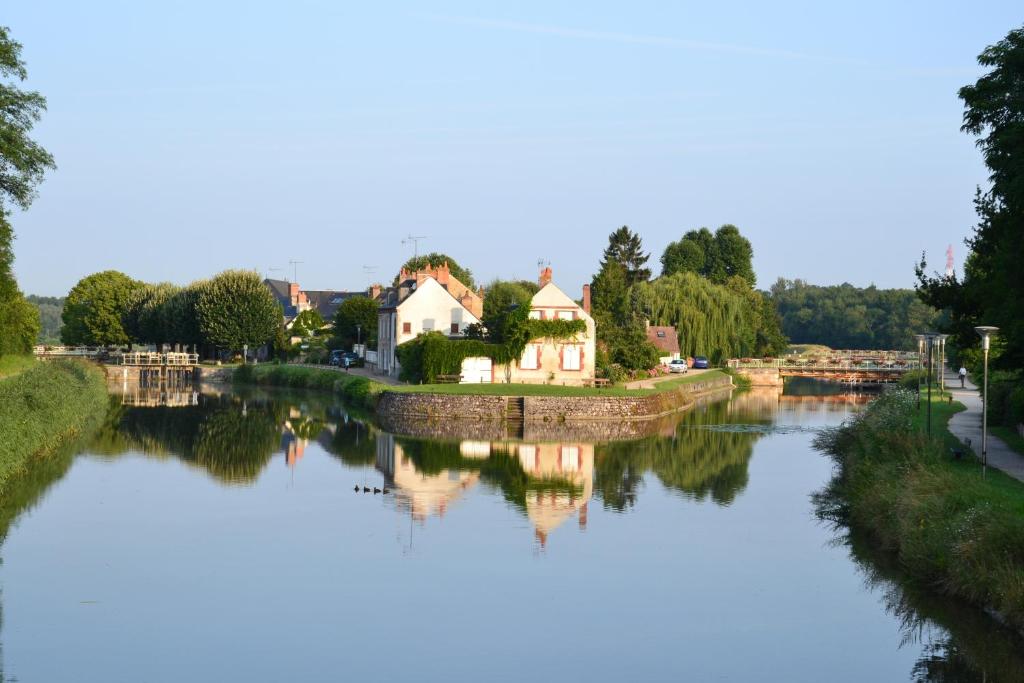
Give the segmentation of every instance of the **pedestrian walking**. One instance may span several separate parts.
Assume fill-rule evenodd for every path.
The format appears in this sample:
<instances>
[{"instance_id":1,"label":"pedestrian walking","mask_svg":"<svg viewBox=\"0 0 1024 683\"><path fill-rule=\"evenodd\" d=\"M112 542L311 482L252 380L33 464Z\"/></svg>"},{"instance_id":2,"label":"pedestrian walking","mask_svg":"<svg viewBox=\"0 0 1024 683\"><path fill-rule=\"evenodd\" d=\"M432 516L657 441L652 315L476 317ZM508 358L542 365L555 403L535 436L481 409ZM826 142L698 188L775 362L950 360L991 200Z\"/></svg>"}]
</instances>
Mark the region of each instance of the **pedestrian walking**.
<instances>
[{"instance_id":1,"label":"pedestrian walking","mask_svg":"<svg viewBox=\"0 0 1024 683\"><path fill-rule=\"evenodd\" d=\"M958 372L959 377L961 385L961 388L965 388L965 382L967 371L965 367L961 367Z\"/></svg>"}]
</instances>

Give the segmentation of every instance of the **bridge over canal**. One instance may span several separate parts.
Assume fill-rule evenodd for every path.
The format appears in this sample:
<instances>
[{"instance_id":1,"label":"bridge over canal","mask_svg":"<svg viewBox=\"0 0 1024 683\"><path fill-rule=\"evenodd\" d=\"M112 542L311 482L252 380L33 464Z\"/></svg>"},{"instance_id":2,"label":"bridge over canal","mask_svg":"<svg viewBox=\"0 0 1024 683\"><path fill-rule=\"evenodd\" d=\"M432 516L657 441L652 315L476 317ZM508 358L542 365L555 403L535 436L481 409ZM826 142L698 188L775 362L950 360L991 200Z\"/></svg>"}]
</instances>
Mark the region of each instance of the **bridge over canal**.
<instances>
[{"instance_id":1,"label":"bridge over canal","mask_svg":"<svg viewBox=\"0 0 1024 683\"><path fill-rule=\"evenodd\" d=\"M918 353L897 351L842 351L816 355L758 359L746 358L729 360L726 364L740 375L750 379L753 386L782 386L785 377L807 377L831 380L856 385L897 383L905 373L922 368Z\"/></svg>"}]
</instances>

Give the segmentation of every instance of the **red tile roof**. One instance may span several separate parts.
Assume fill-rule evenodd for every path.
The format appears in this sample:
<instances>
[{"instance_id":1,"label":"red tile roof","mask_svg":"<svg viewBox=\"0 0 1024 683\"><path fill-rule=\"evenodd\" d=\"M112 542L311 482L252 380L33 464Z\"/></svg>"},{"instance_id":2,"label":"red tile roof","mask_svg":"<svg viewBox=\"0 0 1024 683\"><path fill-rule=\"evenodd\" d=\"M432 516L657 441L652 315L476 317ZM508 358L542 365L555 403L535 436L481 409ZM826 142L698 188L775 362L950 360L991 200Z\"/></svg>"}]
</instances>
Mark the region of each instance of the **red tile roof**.
<instances>
[{"instance_id":1,"label":"red tile roof","mask_svg":"<svg viewBox=\"0 0 1024 683\"><path fill-rule=\"evenodd\" d=\"M679 353L680 351L676 329L671 326L649 326L647 329L647 339L652 343L660 350L666 353L671 354Z\"/></svg>"}]
</instances>

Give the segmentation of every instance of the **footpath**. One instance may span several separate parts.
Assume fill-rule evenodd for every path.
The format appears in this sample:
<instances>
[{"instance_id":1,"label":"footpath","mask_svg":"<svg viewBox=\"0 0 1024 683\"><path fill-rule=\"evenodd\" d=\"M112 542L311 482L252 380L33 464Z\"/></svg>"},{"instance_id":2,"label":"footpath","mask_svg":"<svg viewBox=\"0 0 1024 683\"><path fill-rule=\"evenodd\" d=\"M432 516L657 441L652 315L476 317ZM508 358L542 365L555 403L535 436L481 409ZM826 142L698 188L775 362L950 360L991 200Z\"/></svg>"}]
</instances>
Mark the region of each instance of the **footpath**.
<instances>
[{"instance_id":1,"label":"footpath","mask_svg":"<svg viewBox=\"0 0 1024 683\"><path fill-rule=\"evenodd\" d=\"M950 391L954 400L963 404L967 409L954 415L949 422L949 431L962 441L970 439L971 447L980 459L982 444L982 401L980 391L969 379L965 381L965 387L960 389L960 379L955 373L944 367L944 381L946 389ZM1019 480L1024 482L1024 456L1012 450L1001 440L993 436L990 432L987 438L988 464Z\"/></svg>"}]
</instances>

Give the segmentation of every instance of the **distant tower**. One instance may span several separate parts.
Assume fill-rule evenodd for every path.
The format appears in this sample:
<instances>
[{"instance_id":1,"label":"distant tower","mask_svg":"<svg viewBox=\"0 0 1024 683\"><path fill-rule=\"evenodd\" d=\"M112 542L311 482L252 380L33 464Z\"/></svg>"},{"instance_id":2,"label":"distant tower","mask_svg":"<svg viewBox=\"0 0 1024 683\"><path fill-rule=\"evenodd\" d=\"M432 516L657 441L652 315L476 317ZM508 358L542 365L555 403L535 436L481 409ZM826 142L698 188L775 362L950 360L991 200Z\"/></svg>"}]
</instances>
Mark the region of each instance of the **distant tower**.
<instances>
[{"instance_id":1,"label":"distant tower","mask_svg":"<svg viewBox=\"0 0 1024 683\"><path fill-rule=\"evenodd\" d=\"M955 273L954 266L954 259L953 248L951 244L947 247L946 258L946 266L945 273L946 277L954 277Z\"/></svg>"}]
</instances>

